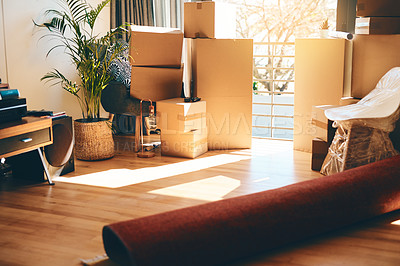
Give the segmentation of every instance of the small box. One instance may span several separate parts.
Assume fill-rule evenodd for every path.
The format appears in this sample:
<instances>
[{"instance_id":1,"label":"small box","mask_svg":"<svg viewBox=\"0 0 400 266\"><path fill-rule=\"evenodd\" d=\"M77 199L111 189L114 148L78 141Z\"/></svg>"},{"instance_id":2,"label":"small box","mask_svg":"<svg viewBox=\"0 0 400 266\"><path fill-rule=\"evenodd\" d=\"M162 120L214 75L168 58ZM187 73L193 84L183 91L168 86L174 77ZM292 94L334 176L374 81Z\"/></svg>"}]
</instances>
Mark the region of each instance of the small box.
<instances>
[{"instance_id":1,"label":"small box","mask_svg":"<svg viewBox=\"0 0 400 266\"><path fill-rule=\"evenodd\" d=\"M165 131L161 131L161 155L180 157L191 158L195 158L203 154L208 151L207 136L207 132L206 128L201 130L194 130L189 132L183 133L176 133Z\"/></svg>"},{"instance_id":2,"label":"small box","mask_svg":"<svg viewBox=\"0 0 400 266\"><path fill-rule=\"evenodd\" d=\"M362 18L356 18L355 30L355 34L365 34L369 35L376 34L382 35L389 34L400 34L400 17L364 17Z\"/></svg>"},{"instance_id":3,"label":"small box","mask_svg":"<svg viewBox=\"0 0 400 266\"><path fill-rule=\"evenodd\" d=\"M311 169L315 171L320 171L326 156L327 155L329 146L327 142L322 140L318 138L314 138L312 142L312 160Z\"/></svg>"},{"instance_id":4,"label":"small box","mask_svg":"<svg viewBox=\"0 0 400 266\"><path fill-rule=\"evenodd\" d=\"M180 29L160 27L141 26L131 25L131 31L130 48L131 64L134 66L145 66L180 67L182 58L183 33Z\"/></svg>"},{"instance_id":5,"label":"small box","mask_svg":"<svg viewBox=\"0 0 400 266\"><path fill-rule=\"evenodd\" d=\"M187 38L236 38L236 9L234 5L225 3L218 3L211 1L205 1L201 2L184 2L184 36Z\"/></svg>"},{"instance_id":6,"label":"small box","mask_svg":"<svg viewBox=\"0 0 400 266\"><path fill-rule=\"evenodd\" d=\"M183 67L179 68L169 68L147 67L138 67L132 66L131 84L130 95L135 98L144 100L149 99L153 101L157 101L172 98L176 98L181 96L182 89Z\"/></svg>"},{"instance_id":7,"label":"small box","mask_svg":"<svg viewBox=\"0 0 400 266\"><path fill-rule=\"evenodd\" d=\"M312 124L315 128L315 132L314 137L318 138L328 143L329 144L331 143L334 137L336 130L337 129L332 127L333 121L330 120L326 118L324 111L331 108L340 107L337 105L320 105L318 106L313 106L312 109Z\"/></svg>"},{"instance_id":8,"label":"small box","mask_svg":"<svg viewBox=\"0 0 400 266\"><path fill-rule=\"evenodd\" d=\"M157 102L157 125L161 132L165 131L165 130L178 132L183 133L189 132L193 130L200 130L206 128L206 101L190 102L184 102L184 98L174 98L172 99L163 100Z\"/></svg>"},{"instance_id":9,"label":"small box","mask_svg":"<svg viewBox=\"0 0 400 266\"><path fill-rule=\"evenodd\" d=\"M383 17L400 16L400 1L398 0L357 0L356 11L356 16L361 17Z\"/></svg>"}]
</instances>

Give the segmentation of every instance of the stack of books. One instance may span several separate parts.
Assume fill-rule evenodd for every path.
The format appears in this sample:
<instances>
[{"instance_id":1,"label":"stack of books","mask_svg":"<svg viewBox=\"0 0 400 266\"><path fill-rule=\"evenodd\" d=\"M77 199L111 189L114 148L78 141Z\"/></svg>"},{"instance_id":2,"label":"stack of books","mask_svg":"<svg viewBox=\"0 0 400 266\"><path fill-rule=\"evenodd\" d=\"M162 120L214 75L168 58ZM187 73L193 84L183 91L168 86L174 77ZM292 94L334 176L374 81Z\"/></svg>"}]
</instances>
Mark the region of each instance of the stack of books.
<instances>
[{"instance_id":1,"label":"stack of books","mask_svg":"<svg viewBox=\"0 0 400 266\"><path fill-rule=\"evenodd\" d=\"M0 83L0 123L3 123L7 122L20 120L24 116L26 115L27 109L26 98L20 98L20 94L18 89L11 89L7 83Z\"/></svg>"},{"instance_id":2,"label":"stack of books","mask_svg":"<svg viewBox=\"0 0 400 266\"><path fill-rule=\"evenodd\" d=\"M8 84L6 83L0 83L0 100L12 99L16 99L20 97L19 90L17 89L10 89Z\"/></svg>"},{"instance_id":3,"label":"stack of books","mask_svg":"<svg viewBox=\"0 0 400 266\"><path fill-rule=\"evenodd\" d=\"M29 116L33 116L45 118L52 118L53 120L62 118L67 116L65 111L55 112L42 109L43 110L31 110L27 112L28 117Z\"/></svg>"}]
</instances>

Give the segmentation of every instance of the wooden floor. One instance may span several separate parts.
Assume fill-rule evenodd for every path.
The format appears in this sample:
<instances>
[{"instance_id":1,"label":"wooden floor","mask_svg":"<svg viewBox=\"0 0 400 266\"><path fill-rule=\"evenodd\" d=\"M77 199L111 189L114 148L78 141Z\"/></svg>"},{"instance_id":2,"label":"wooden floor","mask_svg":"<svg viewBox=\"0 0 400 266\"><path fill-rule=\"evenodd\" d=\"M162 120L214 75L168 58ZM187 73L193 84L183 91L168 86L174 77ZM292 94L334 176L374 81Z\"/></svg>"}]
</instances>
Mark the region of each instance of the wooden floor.
<instances>
[{"instance_id":1,"label":"wooden floor","mask_svg":"<svg viewBox=\"0 0 400 266\"><path fill-rule=\"evenodd\" d=\"M116 140L116 155L112 159L94 162L75 161L76 171L55 179L55 186L50 186L45 183L28 184L24 181L11 178L3 178L0 183L0 265L80 265L80 258L87 259L104 254L101 232L103 226L111 223L180 208L275 188L305 180L321 177L319 173L310 170L311 154L293 151L291 142L279 141L253 140L253 148L248 150L211 151L193 160L161 156L158 150L156 157L148 159L139 158L132 152L133 138L119 136ZM400 212L395 212L360 224L278 250L250 260L240 262L236 265L400 265Z\"/></svg>"}]
</instances>

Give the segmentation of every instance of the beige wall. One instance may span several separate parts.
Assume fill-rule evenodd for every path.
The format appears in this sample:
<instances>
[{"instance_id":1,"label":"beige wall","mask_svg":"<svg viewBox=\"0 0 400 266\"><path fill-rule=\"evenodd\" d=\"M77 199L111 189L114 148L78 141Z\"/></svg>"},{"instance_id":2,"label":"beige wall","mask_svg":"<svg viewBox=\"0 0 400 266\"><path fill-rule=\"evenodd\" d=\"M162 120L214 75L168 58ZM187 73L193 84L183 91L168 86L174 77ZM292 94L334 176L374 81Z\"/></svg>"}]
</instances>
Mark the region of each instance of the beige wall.
<instances>
[{"instance_id":1,"label":"beige wall","mask_svg":"<svg viewBox=\"0 0 400 266\"><path fill-rule=\"evenodd\" d=\"M6 64L4 40L3 21L4 21L3 18L2 5L3 0L1 0L0 5L0 78L1 78L3 83L7 83L7 77Z\"/></svg>"},{"instance_id":2,"label":"beige wall","mask_svg":"<svg viewBox=\"0 0 400 266\"><path fill-rule=\"evenodd\" d=\"M76 119L81 116L79 105L76 99L58 86L51 86L51 83L46 83L39 81L42 76L54 68L60 70L63 74L72 79L76 78L76 74L75 69L68 57L61 49L56 50L46 58L46 54L49 49L55 43L45 39L39 40L44 33L34 26L32 20L40 20L43 11L50 8L57 8L58 1L50 0L2 0L3 5L0 14L4 14L4 34L0 28L0 75L5 77L5 62L2 62L6 59L8 74L8 82L12 88L19 89L22 97L27 98L28 110L38 110L42 109L58 111L65 111ZM100 32L106 32L109 28L109 5L103 11L97 23L96 30ZM101 2L101 0L91 0L89 1L93 6ZM102 115L107 115L104 111ZM0 24L3 25L2 19Z\"/></svg>"}]
</instances>

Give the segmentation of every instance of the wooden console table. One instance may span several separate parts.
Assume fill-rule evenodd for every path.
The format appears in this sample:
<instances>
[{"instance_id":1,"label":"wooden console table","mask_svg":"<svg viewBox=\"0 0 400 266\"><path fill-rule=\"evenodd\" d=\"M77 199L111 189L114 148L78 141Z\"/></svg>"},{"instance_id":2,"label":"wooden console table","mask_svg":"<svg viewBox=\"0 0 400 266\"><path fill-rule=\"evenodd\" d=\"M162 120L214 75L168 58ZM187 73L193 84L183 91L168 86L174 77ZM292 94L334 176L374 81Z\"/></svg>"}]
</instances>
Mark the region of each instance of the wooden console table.
<instances>
[{"instance_id":1,"label":"wooden console table","mask_svg":"<svg viewBox=\"0 0 400 266\"><path fill-rule=\"evenodd\" d=\"M35 150L35 148L38 152L49 184L54 185L46 165L41 148L45 146L53 143L52 124L52 118L25 117L21 120L0 124L0 158L4 158Z\"/></svg>"}]
</instances>

